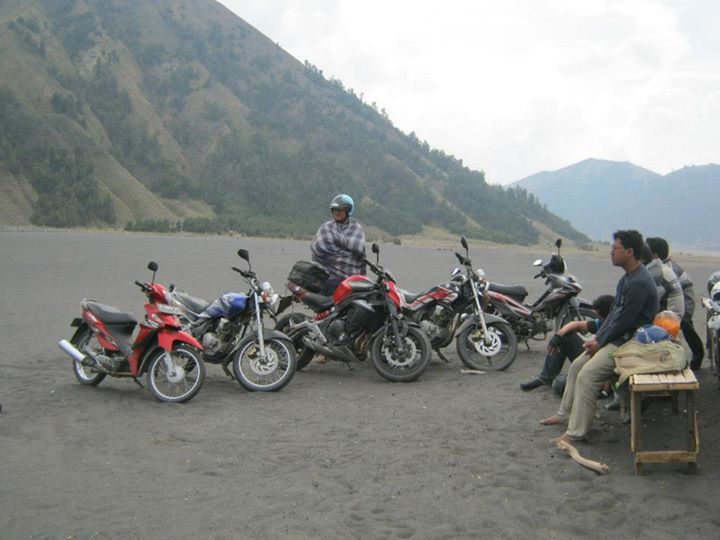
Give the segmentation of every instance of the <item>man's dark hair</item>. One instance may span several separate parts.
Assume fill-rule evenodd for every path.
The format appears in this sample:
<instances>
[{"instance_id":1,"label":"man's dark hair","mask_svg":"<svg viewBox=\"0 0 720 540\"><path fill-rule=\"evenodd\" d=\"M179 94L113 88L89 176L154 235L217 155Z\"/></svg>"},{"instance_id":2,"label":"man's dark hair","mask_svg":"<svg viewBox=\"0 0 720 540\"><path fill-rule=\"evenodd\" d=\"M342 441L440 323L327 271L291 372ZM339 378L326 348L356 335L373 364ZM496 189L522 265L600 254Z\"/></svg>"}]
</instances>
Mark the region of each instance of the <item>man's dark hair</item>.
<instances>
[{"instance_id":1,"label":"man's dark hair","mask_svg":"<svg viewBox=\"0 0 720 540\"><path fill-rule=\"evenodd\" d=\"M669 255L669 247L667 242L664 238L658 237L648 237L646 241L652 253L656 254L663 261L667 259Z\"/></svg>"},{"instance_id":2,"label":"man's dark hair","mask_svg":"<svg viewBox=\"0 0 720 540\"><path fill-rule=\"evenodd\" d=\"M626 249L632 249L633 253L635 259L640 260L641 255L644 242L643 239L642 234L635 230L618 230L613 235L613 240L619 239L622 246Z\"/></svg>"},{"instance_id":3,"label":"man's dark hair","mask_svg":"<svg viewBox=\"0 0 720 540\"><path fill-rule=\"evenodd\" d=\"M645 266L652 260L652 251L646 241L643 245L639 259Z\"/></svg>"},{"instance_id":4,"label":"man's dark hair","mask_svg":"<svg viewBox=\"0 0 720 540\"><path fill-rule=\"evenodd\" d=\"M600 318L605 319L608 315L610 311L612 304L614 301L614 295L601 295L594 300L592 304L593 307Z\"/></svg>"}]
</instances>

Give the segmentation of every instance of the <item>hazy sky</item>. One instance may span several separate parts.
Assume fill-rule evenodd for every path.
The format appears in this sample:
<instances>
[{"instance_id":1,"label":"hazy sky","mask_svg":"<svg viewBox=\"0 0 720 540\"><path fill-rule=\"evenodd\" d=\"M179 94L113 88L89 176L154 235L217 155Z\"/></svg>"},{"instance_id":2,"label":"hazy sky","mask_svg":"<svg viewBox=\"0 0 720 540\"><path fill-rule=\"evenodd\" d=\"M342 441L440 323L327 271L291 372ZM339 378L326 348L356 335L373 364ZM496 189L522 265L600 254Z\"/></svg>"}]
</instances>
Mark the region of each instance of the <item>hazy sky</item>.
<instances>
[{"instance_id":1,"label":"hazy sky","mask_svg":"<svg viewBox=\"0 0 720 540\"><path fill-rule=\"evenodd\" d=\"M306 60L380 108L385 108L395 126L464 161L471 168L484 170L490 183L507 183L543 170L556 170L589 157L629 161L663 174L686 165L720 163L720 0L433 0L220 0L225 5L302 62Z\"/></svg>"}]
</instances>

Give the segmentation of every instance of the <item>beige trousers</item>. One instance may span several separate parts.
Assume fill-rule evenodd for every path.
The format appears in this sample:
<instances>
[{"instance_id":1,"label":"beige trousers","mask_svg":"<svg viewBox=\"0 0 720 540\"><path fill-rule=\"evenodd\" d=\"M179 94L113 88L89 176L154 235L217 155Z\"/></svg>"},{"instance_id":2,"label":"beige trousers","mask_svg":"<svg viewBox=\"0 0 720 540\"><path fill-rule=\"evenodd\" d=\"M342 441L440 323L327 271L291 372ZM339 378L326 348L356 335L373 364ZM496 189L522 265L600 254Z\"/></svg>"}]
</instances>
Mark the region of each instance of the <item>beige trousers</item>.
<instances>
[{"instance_id":1,"label":"beige trousers","mask_svg":"<svg viewBox=\"0 0 720 540\"><path fill-rule=\"evenodd\" d=\"M608 344L600 349L590 358L587 353L583 353L572 362L569 369L566 386L558 413L558 416L568 419L567 436L576 439L584 439L592 424L595 413L597 396L605 381L613 375L615 364L612 354L618 347L612 344Z\"/></svg>"}]
</instances>

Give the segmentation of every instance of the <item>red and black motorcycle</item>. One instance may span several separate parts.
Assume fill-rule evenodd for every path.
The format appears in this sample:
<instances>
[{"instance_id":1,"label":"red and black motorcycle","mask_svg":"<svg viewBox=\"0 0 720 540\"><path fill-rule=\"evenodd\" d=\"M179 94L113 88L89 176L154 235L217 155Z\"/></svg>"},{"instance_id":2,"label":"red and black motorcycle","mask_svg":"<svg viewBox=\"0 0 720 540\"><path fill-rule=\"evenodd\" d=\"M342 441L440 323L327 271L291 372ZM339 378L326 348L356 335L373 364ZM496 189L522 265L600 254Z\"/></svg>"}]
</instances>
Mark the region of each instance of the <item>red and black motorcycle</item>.
<instances>
[{"instance_id":1,"label":"red and black motorcycle","mask_svg":"<svg viewBox=\"0 0 720 540\"><path fill-rule=\"evenodd\" d=\"M500 317L486 312L484 308L487 304L484 289L483 271L472 269L467 240L461 236L461 243L465 250L465 255L455 253L465 272L457 267L452 270L449 282L438 285L418 294L413 294L403 290L404 298L403 312L408 319L415 321L428 336L434 349L440 358L448 362L440 350L449 345L455 336L458 355L465 365L475 370L505 370L513 363L517 355L517 339L509 323Z\"/></svg>"},{"instance_id":2,"label":"red and black motorcycle","mask_svg":"<svg viewBox=\"0 0 720 540\"><path fill-rule=\"evenodd\" d=\"M158 265L152 261L147 266L153 273L152 281L148 283L134 282L149 299L144 306L146 314L145 319L139 325L135 317L114 307L86 299L81 302L81 318L74 319L70 325L77 329L70 341L60 340L59 347L73 359L74 374L81 384L96 386L107 376L131 378L141 387L138 377L147 374L147 385L158 400L168 402L187 402L199 392L205 377L205 367L202 357L201 344L191 335L181 330L177 309L166 304L166 289L160 284L154 282Z\"/></svg>"},{"instance_id":3,"label":"red and black motorcycle","mask_svg":"<svg viewBox=\"0 0 720 540\"><path fill-rule=\"evenodd\" d=\"M294 266L288 287L292 294L281 301L280 310L284 309L293 301L300 301L314 312L313 317L295 313L279 319L276 327L288 335L295 343L298 353L298 369L305 367L317 353L327 358L346 362L361 361L369 355L375 368L381 376L393 382L409 382L418 379L429 365L432 350L429 340L416 323L406 320L401 314L402 300L394 276L379 264L379 246L373 243L372 250L376 255L376 262L364 261L377 277L374 281L362 275L349 276L339 284L331 297L310 291L306 286L319 291L323 277L316 265L300 262Z\"/></svg>"},{"instance_id":4,"label":"red and black motorcycle","mask_svg":"<svg viewBox=\"0 0 720 540\"><path fill-rule=\"evenodd\" d=\"M502 317L510 323L518 339L528 344L529 339L542 340L568 322L575 320L596 319L597 315L591 303L578 295L583 289L576 277L568 273L566 264L559 251L563 241L558 238L555 243L558 252L552 255L550 261L543 265L542 259L538 259L533 262L534 266L541 267L541 271L533 279L544 278L547 288L533 304L526 304L525 300L528 295L527 289L521 285L507 285L491 282L486 282L485 293L488 299L488 311Z\"/></svg>"}]
</instances>

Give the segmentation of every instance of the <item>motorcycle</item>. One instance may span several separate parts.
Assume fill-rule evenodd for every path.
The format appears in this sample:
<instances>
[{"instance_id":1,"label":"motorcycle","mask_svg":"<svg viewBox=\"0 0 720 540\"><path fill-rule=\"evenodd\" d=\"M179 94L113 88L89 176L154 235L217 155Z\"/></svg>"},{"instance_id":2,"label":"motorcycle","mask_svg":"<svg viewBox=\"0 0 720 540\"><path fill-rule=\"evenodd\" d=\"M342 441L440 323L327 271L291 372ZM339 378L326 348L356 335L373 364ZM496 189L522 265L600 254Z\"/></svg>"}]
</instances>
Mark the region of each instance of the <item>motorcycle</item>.
<instances>
[{"instance_id":1,"label":"motorcycle","mask_svg":"<svg viewBox=\"0 0 720 540\"><path fill-rule=\"evenodd\" d=\"M366 259L365 263L378 278L374 281L362 275L349 276L339 284L331 297L309 291L303 287L311 281L315 284L316 276L307 274L295 277L296 282L289 282L288 287L293 294L284 302L301 301L314 312L313 317L296 313L278 321L278 327L284 327L300 352L298 360L298 370L306 366L317 353L331 359L346 362L362 361L369 355L377 372L386 379L393 382L410 382L418 379L428 367L432 350L429 340L416 323L405 319L401 311L402 304L401 295L393 275L379 264L379 246L373 243L372 252L376 254L376 264Z\"/></svg>"},{"instance_id":2,"label":"motorcycle","mask_svg":"<svg viewBox=\"0 0 720 540\"><path fill-rule=\"evenodd\" d=\"M715 369L718 376L720 376L720 283L712 286L708 286L710 297L701 297L702 304L706 311L706 346L711 365L711 369Z\"/></svg>"},{"instance_id":3,"label":"motorcycle","mask_svg":"<svg viewBox=\"0 0 720 540\"><path fill-rule=\"evenodd\" d=\"M506 370L514 361L518 352L517 339L510 325L502 318L485 312L483 304L487 302L484 291L484 274L482 270L475 271L469 258L469 250L466 238L461 236L461 243L465 250L465 256L455 253L465 272L456 266L451 273L449 282L433 287L427 291L416 294L403 291L404 301L403 312L408 319L417 323L430 339L432 347L441 359L448 361L439 350L449 345L455 336L457 351L462 362L471 369L482 370Z\"/></svg>"},{"instance_id":4,"label":"motorcycle","mask_svg":"<svg viewBox=\"0 0 720 540\"><path fill-rule=\"evenodd\" d=\"M151 283L134 282L149 299L144 306L146 317L140 324L132 314L123 312L114 307L85 298L81 303L81 317L73 320L71 326L77 329L69 342L63 339L59 343L59 347L72 358L75 377L83 385L96 386L107 376L131 378L142 387L138 377L147 374L147 385L158 400L166 402L187 402L199 392L205 377L205 370L200 343L192 336L182 330L177 310L165 304L166 289L154 280L159 265L152 261L147 266L153 273Z\"/></svg>"},{"instance_id":5,"label":"motorcycle","mask_svg":"<svg viewBox=\"0 0 720 540\"><path fill-rule=\"evenodd\" d=\"M555 243L558 252L552 255L550 260L546 265L541 258L534 261L532 266L541 267L541 271L532 279L544 278L547 288L533 304L526 304L525 300L528 295L527 289L521 285L510 285L488 282L485 291L489 301L488 308L489 312L500 316L509 322L519 340L524 341L529 348L529 340L545 340L548 334L556 331L568 322L575 320L585 320L597 318L596 312L589 301L578 296L583 289L576 277L568 273L566 264L559 251L563 241L558 238Z\"/></svg>"},{"instance_id":6,"label":"motorcycle","mask_svg":"<svg viewBox=\"0 0 720 540\"><path fill-rule=\"evenodd\" d=\"M220 364L227 375L235 379L248 391L276 391L285 387L293 377L296 369L296 357L294 345L288 336L276 330L263 327L263 314L267 312L274 318L273 308L278 299L269 282L260 283L251 267L248 250L240 249L237 254L248 263L248 271L233 267L250 285L249 294L229 292L221 295L211 303L188 294L172 285L166 297L167 303L179 309L185 329L203 343L203 358L206 363ZM232 373L227 367L232 361Z\"/></svg>"}]
</instances>

